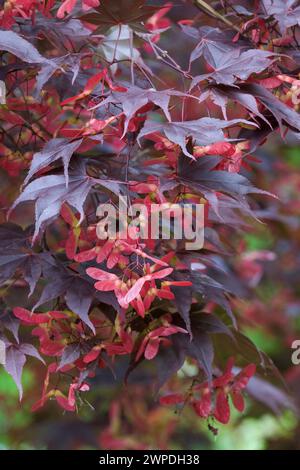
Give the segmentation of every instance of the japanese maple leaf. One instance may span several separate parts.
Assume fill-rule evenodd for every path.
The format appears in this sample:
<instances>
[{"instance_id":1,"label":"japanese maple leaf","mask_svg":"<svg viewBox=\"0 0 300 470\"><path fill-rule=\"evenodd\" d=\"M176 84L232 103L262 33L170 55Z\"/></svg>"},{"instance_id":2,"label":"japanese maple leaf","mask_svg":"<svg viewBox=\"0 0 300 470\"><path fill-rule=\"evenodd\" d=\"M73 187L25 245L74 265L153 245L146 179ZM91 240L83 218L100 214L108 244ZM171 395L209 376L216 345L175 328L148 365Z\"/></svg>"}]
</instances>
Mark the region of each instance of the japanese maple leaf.
<instances>
[{"instance_id":1,"label":"japanese maple leaf","mask_svg":"<svg viewBox=\"0 0 300 470\"><path fill-rule=\"evenodd\" d=\"M210 85L201 95L200 101L202 102L209 98L213 101L215 105L220 107L223 113L224 119L228 119L227 118L226 106L229 100L237 102L256 116L257 116L266 122L270 126L269 122L263 114L259 111L256 99L252 94L244 92L230 86L226 86L222 85L220 86Z\"/></svg>"},{"instance_id":2,"label":"japanese maple leaf","mask_svg":"<svg viewBox=\"0 0 300 470\"><path fill-rule=\"evenodd\" d=\"M57 59L49 59L41 55L37 49L28 41L16 33L12 31L0 31L0 50L9 52L17 57L24 62L31 64L35 64L41 67L40 83L38 87L40 92L42 87L53 73L59 68L59 62L57 62Z\"/></svg>"},{"instance_id":3,"label":"japanese maple leaf","mask_svg":"<svg viewBox=\"0 0 300 470\"><path fill-rule=\"evenodd\" d=\"M154 75L150 68L146 65L138 48L134 47L132 43L132 38L133 32L131 27L126 24L119 24L114 27L113 25L105 35L98 47L99 51L105 58L108 63L111 63L117 61L129 61L134 64L139 68L142 68L147 74Z\"/></svg>"},{"instance_id":4,"label":"japanese maple leaf","mask_svg":"<svg viewBox=\"0 0 300 470\"><path fill-rule=\"evenodd\" d=\"M171 117L168 109L171 96L183 96L190 97L190 95L174 90L164 90L160 91L153 89L143 89L136 86L130 86L122 92L113 92L104 100L93 108L93 109L102 107L112 103L116 105L120 105L126 118L124 124L123 137L126 133L130 119L134 117L135 113L149 103L152 103L161 108L168 120L171 121Z\"/></svg>"},{"instance_id":5,"label":"japanese maple leaf","mask_svg":"<svg viewBox=\"0 0 300 470\"><path fill-rule=\"evenodd\" d=\"M63 163L66 182L66 186L68 186L68 181L69 177L68 173L68 169L71 157L81 144L83 139L79 139L72 142L67 139L63 138L54 138L49 141L44 147L41 151L34 154L31 164L30 169L24 181L25 186L29 181L36 173L45 168L54 162L61 158Z\"/></svg>"},{"instance_id":6,"label":"japanese maple leaf","mask_svg":"<svg viewBox=\"0 0 300 470\"><path fill-rule=\"evenodd\" d=\"M75 343L73 344L68 344L64 349L62 353L59 365L58 370L62 370L65 366L70 365L74 365L74 364L79 358L81 354L81 347L80 343Z\"/></svg>"},{"instance_id":7,"label":"japanese maple leaf","mask_svg":"<svg viewBox=\"0 0 300 470\"><path fill-rule=\"evenodd\" d=\"M296 0L263 0L263 3L268 16L273 15L278 22L279 27L282 34L284 35L287 28L297 25L300 25L300 7Z\"/></svg>"},{"instance_id":8,"label":"japanese maple leaf","mask_svg":"<svg viewBox=\"0 0 300 470\"><path fill-rule=\"evenodd\" d=\"M178 175L180 182L189 186L193 187L196 191L200 191L209 201L218 216L219 214L219 201L215 194L215 191L229 195L243 204L244 209L251 215L251 212L248 208L245 196L252 193L272 195L253 186L249 180L242 175L235 173L230 173L226 171L215 170L216 164L220 159L216 156L204 156L200 158L195 162L185 156L181 156L179 160L178 169Z\"/></svg>"},{"instance_id":9,"label":"japanese maple leaf","mask_svg":"<svg viewBox=\"0 0 300 470\"><path fill-rule=\"evenodd\" d=\"M35 305L34 310L44 304L61 296L64 296L65 301L69 309L73 312L95 333L95 328L89 317L89 312L93 299L96 298L101 302L111 305L118 311L118 304L113 295L105 292L98 292L94 290L92 285L88 281L88 280L73 271L67 269L59 264L52 261L52 264L49 265L49 269L44 273L44 278L46 282L45 286L39 299Z\"/></svg>"},{"instance_id":10,"label":"japanese maple leaf","mask_svg":"<svg viewBox=\"0 0 300 470\"><path fill-rule=\"evenodd\" d=\"M23 391L21 379L22 379L22 374L23 368L26 362L26 356L30 356L34 357L40 361L44 363L44 361L34 346L30 344L25 343L19 344L13 344L7 341L6 346L6 358L4 366L5 370L11 375L19 391L20 400L22 399Z\"/></svg>"},{"instance_id":11,"label":"japanese maple leaf","mask_svg":"<svg viewBox=\"0 0 300 470\"><path fill-rule=\"evenodd\" d=\"M246 84L241 86L241 90L251 94L267 108L273 115L277 121L281 131L282 136L283 134L283 123L294 130L300 131L300 120L299 113L284 103L280 100L272 93L264 87L257 84Z\"/></svg>"},{"instance_id":12,"label":"japanese maple leaf","mask_svg":"<svg viewBox=\"0 0 300 470\"><path fill-rule=\"evenodd\" d=\"M80 164L74 167L70 174L68 187L66 184L65 176L60 174L56 175L43 176L35 180L28 185L14 203L11 210L21 203L29 201L35 201L35 213L36 219L35 230L33 236L35 240L40 231L45 229L45 227L59 215L62 204L66 201L79 212L80 216L79 224L83 220L84 216L83 206L89 192L96 181L85 174L84 165Z\"/></svg>"},{"instance_id":13,"label":"japanese maple leaf","mask_svg":"<svg viewBox=\"0 0 300 470\"><path fill-rule=\"evenodd\" d=\"M57 68L53 61L42 56L39 52L30 42L26 40L16 33L12 31L0 31L0 50L7 51L14 55L25 62L36 64L44 64L51 65L55 68Z\"/></svg>"},{"instance_id":14,"label":"japanese maple leaf","mask_svg":"<svg viewBox=\"0 0 300 470\"><path fill-rule=\"evenodd\" d=\"M157 11L156 7L145 5L145 0L120 0L116 2L109 0L101 0L99 7L92 12L90 12L80 17L81 20L98 26L97 31L105 32L110 28L114 26L125 25L129 25L132 29L144 32L148 31L144 28L142 23L150 17Z\"/></svg>"},{"instance_id":15,"label":"japanese maple leaf","mask_svg":"<svg viewBox=\"0 0 300 470\"><path fill-rule=\"evenodd\" d=\"M256 125L253 123L242 119L224 120L206 117L197 120L182 122L171 122L163 123L146 120L145 124L138 136L138 142L144 137L159 132L163 133L170 141L180 146L184 154L192 158L194 158L187 148L187 138L192 137L200 145L208 145L216 142L226 140L222 131L223 129L240 124Z\"/></svg>"},{"instance_id":16,"label":"japanese maple leaf","mask_svg":"<svg viewBox=\"0 0 300 470\"><path fill-rule=\"evenodd\" d=\"M221 31L220 29L209 26L205 26L198 28L186 25L181 25L182 31L187 35L198 41L196 46L190 56L190 63L191 63L203 55L205 59L210 63L213 58L216 60L220 59L225 54L236 49L236 46L233 42L234 34L230 31ZM247 47L249 47L248 43L243 44L240 40L239 46L243 51Z\"/></svg>"},{"instance_id":17,"label":"japanese maple leaf","mask_svg":"<svg viewBox=\"0 0 300 470\"><path fill-rule=\"evenodd\" d=\"M236 48L235 50L226 52L216 57L211 57L208 63L213 69L213 71L209 73L197 76L192 80L191 89L200 82L207 79L212 79L218 84L233 85L237 79L245 80L253 73L260 73L271 65L273 61L270 57L274 55L272 52L258 49L251 49L243 52Z\"/></svg>"},{"instance_id":18,"label":"japanese maple leaf","mask_svg":"<svg viewBox=\"0 0 300 470\"><path fill-rule=\"evenodd\" d=\"M32 247L30 242L32 236L32 232L31 228L24 230L19 226L11 223L6 223L1 225L0 230L0 248L1 252L0 257L0 284L11 278L17 270L21 272L29 286L30 290L29 295L33 293L37 283L41 276L44 266L51 258L50 254L46 252L35 252Z\"/></svg>"}]
</instances>

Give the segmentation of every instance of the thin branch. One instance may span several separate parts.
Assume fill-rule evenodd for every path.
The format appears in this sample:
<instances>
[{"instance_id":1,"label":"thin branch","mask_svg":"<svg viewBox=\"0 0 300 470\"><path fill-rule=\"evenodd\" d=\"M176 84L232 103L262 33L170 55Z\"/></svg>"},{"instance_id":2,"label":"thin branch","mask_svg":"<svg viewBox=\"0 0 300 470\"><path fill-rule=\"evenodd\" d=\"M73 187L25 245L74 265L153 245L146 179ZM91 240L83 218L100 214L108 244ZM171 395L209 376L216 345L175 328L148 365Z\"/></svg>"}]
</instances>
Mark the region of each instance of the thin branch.
<instances>
[{"instance_id":1,"label":"thin branch","mask_svg":"<svg viewBox=\"0 0 300 470\"><path fill-rule=\"evenodd\" d=\"M239 34L243 35L241 30L233 23L225 17L218 12L206 2L203 0L194 0L195 5L198 9L203 10L208 14L218 19L228 26L232 28L238 32Z\"/></svg>"}]
</instances>

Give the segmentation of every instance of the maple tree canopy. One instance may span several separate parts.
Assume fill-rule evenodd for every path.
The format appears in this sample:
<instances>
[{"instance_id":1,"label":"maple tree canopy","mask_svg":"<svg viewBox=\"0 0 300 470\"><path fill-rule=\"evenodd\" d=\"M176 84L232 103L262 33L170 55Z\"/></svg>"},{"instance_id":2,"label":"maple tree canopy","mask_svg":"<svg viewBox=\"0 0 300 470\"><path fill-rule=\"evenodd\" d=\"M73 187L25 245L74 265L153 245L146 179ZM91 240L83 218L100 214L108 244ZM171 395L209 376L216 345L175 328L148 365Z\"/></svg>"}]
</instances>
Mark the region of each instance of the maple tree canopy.
<instances>
[{"instance_id":1,"label":"maple tree canopy","mask_svg":"<svg viewBox=\"0 0 300 470\"><path fill-rule=\"evenodd\" d=\"M197 1L151 2L140 0L9 1L0 3L0 47L2 60L0 82L1 151L0 166L6 181L1 197L0 256L1 303L0 338L5 347L4 369L13 377L22 399L22 372L29 356L41 366L45 380L31 397L33 410L39 410L51 398L67 411L80 411L100 370L117 368L122 380L128 384L138 369L150 370L154 401L159 393L161 406L190 406L200 418L212 420L214 433L218 422L228 424L231 406L243 413L245 392L273 409L292 406L272 361L242 331L236 301L251 292L251 284L240 272L248 272L253 282L261 276L261 263L274 259L267 250L247 259L239 272L233 261L235 256L234 233L249 229L258 220L264 220L262 208L272 205L277 195L251 182L256 150L275 135L282 140L288 135L299 141L300 131L299 27L300 8L295 0L228 1L214 2ZM106 203L116 206L119 196L149 208L153 204L204 205L204 247L192 251L185 248L185 240L141 238L138 231L119 239L99 240L96 230L98 205ZM174 385L172 381L178 371L192 365L193 372Z\"/></svg>"}]
</instances>

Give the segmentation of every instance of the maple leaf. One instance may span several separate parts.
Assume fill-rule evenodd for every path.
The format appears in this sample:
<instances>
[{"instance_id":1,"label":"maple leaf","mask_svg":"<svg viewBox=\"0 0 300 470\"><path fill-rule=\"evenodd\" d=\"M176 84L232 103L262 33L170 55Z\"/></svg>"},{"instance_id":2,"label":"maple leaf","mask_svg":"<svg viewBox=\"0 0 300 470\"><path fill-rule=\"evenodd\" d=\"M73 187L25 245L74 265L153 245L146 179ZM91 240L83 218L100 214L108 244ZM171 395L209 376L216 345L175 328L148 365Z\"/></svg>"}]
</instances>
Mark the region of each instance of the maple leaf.
<instances>
[{"instance_id":1,"label":"maple leaf","mask_svg":"<svg viewBox=\"0 0 300 470\"><path fill-rule=\"evenodd\" d=\"M274 60L269 58L274 55L272 52L262 50L252 49L242 52L236 49L234 51L230 51L216 57L218 58L212 57L210 60L206 59L213 69L213 71L209 73L197 76L193 80L190 89L194 88L198 83L204 80L210 79L214 80L217 84L233 85L237 79L245 80L253 73L257 73L261 72L271 65Z\"/></svg>"},{"instance_id":2,"label":"maple leaf","mask_svg":"<svg viewBox=\"0 0 300 470\"><path fill-rule=\"evenodd\" d=\"M292 399L285 390L283 390L277 386L257 376L253 376L248 384L246 390L249 395L254 399L260 402L265 406L272 410L275 414L279 414L283 409L290 409L294 412L296 412L296 406Z\"/></svg>"},{"instance_id":3,"label":"maple leaf","mask_svg":"<svg viewBox=\"0 0 300 470\"><path fill-rule=\"evenodd\" d=\"M147 30L143 27L142 22L146 21L150 17L157 11L158 7L149 6L145 5L145 0L120 0L117 2L113 2L110 0L101 0L99 7L94 11L81 16L79 18L83 21L97 25L97 32L105 32L110 28L117 25L129 25L133 30L147 32Z\"/></svg>"},{"instance_id":4,"label":"maple leaf","mask_svg":"<svg viewBox=\"0 0 300 470\"><path fill-rule=\"evenodd\" d=\"M41 67L38 77L36 94L39 93L46 82L55 72L60 66L60 59L48 59L42 56L36 48L31 43L12 31L4 31L0 30L0 49L9 52L25 62L32 64L40 65Z\"/></svg>"},{"instance_id":5,"label":"maple leaf","mask_svg":"<svg viewBox=\"0 0 300 470\"><path fill-rule=\"evenodd\" d=\"M52 259L44 273L44 277L46 284L40 297L32 310L35 310L42 305L61 296L64 296L66 304L71 311L78 315L81 320L95 333L95 328L88 315L91 306L94 299L103 303L114 307L114 309L118 311L118 304L115 299L114 296L106 292L98 292L94 290L92 284L80 274L67 269L54 259Z\"/></svg>"},{"instance_id":6,"label":"maple leaf","mask_svg":"<svg viewBox=\"0 0 300 470\"><path fill-rule=\"evenodd\" d=\"M58 370L62 369L65 366L74 363L80 356L81 352L81 348L80 344L76 343L75 344L71 344L66 346L63 351L60 361L59 365Z\"/></svg>"},{"instance_id":7,"label":"maple leaf","mask_svg":"<svg viewBox=\"0 0 300 470\"><path fill-rule=\"evenodd\" d=\"M230 337L233 341L231 330L220 320L215 315L204 313L192 315L190 321L191 335L174 333L170 337L170 344L166 347L159 350L155 359L157 366L157 380L156 387L157 391L181 368L187 356L192 357L204 371L210 382L212 379L212 366L214 354L213 344L211 334ZM141 341L138 341L131 355L131 361L126 373L126 380L132 371L137 367L141 360L137 360L136 356L138 349L141 345ZM182 321L179 316L176 319L182 327ZM144 339L143 335L140 339Z\"/></svg>"},{"instance_id":8,"label":"maple leaf","mask_svg":"<svg viewBox=\"0 0 300 470\"><path fill-rule=\"evenodd\" d=\"M90 29L84 27L80 20L72 18L61 21L53 17L37 16L35 19L35 27L38 32L42 32L53 40L59 45L59 41L65 40L67 36L73 41L77 41L84 37L88 37L91 33ZM71 57L69 55L64 57Z\"/></svg>"},{"instance_id":9,"label":"maple leaf","mask_svg":"<svg viewBox=\"0 0 300 470\"><path fill-rule=\"evenodd\" d=\"M215 211L219 216L218 205L218 201L215 195L215 191L227 194L239 201L246 210L247 206L245 196L252 193L270 195L272 194L254 187L246 177L237 173L232 173L220 170L214 170L219 159L217 156L205 156L198 158L196 162L183 155L179 158L178 171L178 178L180 182L189 186L193 187L196 191L200 191L210 202ZM249 209L249 214L252 214Z\"/></svg>"},{"instance_id":10,"label":"maple leaf","mask_svg":"<svg viewBox=\"0 0 300 470\"><path fill-rule=\"evenodd\" d=\"M1 250L0 261L0 283L5 282L13 276L17 270L20 270L23 274L26 281L29 285L30 289L29 296L33 293L36 285L41 276L44 264L50 259L50 253L37 252L33 251L30 242L32 233L31 228L24 231L17 225L8 223L2 225L0 228L0 246Z\"/></svg>"},{"instance_id":11,"label":"maple leaf","mask_svg":"<svg viewBox=\"0 0 300 470\"><path fill-rule=\"evenodd\" d=\"M282 34L284 35L287 28L297 25L300 25L300 7L296 0L263 0L263 4L268 15L267 16L273 15L278 22L279 27Z\"/></svg>"},{"instance_id":12,"label":"maple leaf","mask_svg":"<svg viewBox=\"0 0 300 470\"><path fill-rule=\"evenodd\" d=\"M230 329L217 317L213 315L204 313L191 316L191 325L192 337L191 339L181 336L176 338L182 345L188 355L195 358L203 369L209 381L212 379L212 367L214 352L211 335L219 335L219 334L228 336L233 339Z\"/></svg>"},{"instance_id":13,"label":"maple leaf","mask_svg":"<svg viewBox=\"0 0 300 470\"><path fill-rule=\"evenodd\" d=\"M153 89L143 89L136 86L130 86L122 92L113 92L104 100L92 109L103 107L112 103L116 105L120 104L126 117L124 124L123 137L126 133L130 119L134 117L135 113L150 102L154 104L162 109L169 122L171 118L168 107L171 96L175 96L190 97L190 95L174 90L164 90L160 91Z\"/></svg>"},{"instance_id":14,"label":"maple leaf","mask_svg":"<svg viewBox=\"0 0 300 470\"><path fill-rule=\"evenodd\" d=\"M52 61L42 56L39 52L31 43L20 36L16 33L12 31L6 31L0 30L0 49L9 52L17 57L23 61L34 64L44 64L51 65L54 67L56 67Z\"/></svg>"},{"instance_id":15,"label":"maple leaf","mask_svg":"<svg viewBox=\"0 0 300 470\"><path fill-rule=\"evenodd\" d=\"M243 119L223 120L215 118L204 117L197 120L182 122L174 122L160 123L147 119L144 126L138 136L138 141L149 134L153 134L157 132L162 132L172 142L180 146L184 154L194 159L193 155L187 150L187 138L191 137L200 145L208 145L216 142L226 140L222 131L223 129L240 124L254 125L256 127L254 123Z\"/></svg>"},{"instance_id":16,"label":"maple leaf","mask_svg":"<svg viewBox=\"0 0 300 470\"><path fill-rule=\"evenodd\" d=\"M81 163L72 169L69 176L69 183L66 187L66 180L64 175L52 175L40 177L32 182L27 186L16 200L10 210L11 212L18 204L30 201L35 201L35 216L36 220L35 229L33 236L34 241L41 230L43 231L48 224L56 218L59 214L63 203L67 202L79 212L80 216L79 224L81 223L84 217L83 205L92 187L97 181L85 174L85 166Z\"/></svg>"},{"instance_id":17,"label":"maple leaf","mask_svg":"<svg viewBox=\"0 0 300 470\"><path fill-rule=\"evenodd\" d=\"M215 105L219 106L222 110L224 119L227 119L226 106L229 100L237 102L252 113L267 123L271 129L271 125L265 116L259 111L256 99L252 94L236 89L232 87L222 85L220 86L210 86L201 94L199 101L202 102L208 98L211 98Z\"/></svg>"},{"instance_id":18,"label":"maple leaf","mask_svg":"<svg viewBox=\"0 0 300 470\"><path fill-rule=\"evenodd\" d=\"M10 331L15 339L18 344L20 342L19 337L19 331L20 323L17 319L12 316L10 312L9 312L1 318L0 323L0 332L6 330Z\"/></svg>"},{"instance_id":19,"label":"maple leaf","mask_svg":"<svg viewBox=\"0 0 300 470\"><path fill-rule=\"evenodd\" d=\"M190 64L203 55L206 61L208 62L221 60L223 55L235 51L237 46L233 43L234 34L230 31L221 31L220 29L207 26L197 28L185 25L181 25L182 31L187 35L199 41L190 56ZM250 46L250 43L242 42L239 42L240 49L244 50Z\"/></svg>"},{"instance_id":20,"label":"maple leaf","mask_svg":"<svg viewBox=\"0 0 300 470\"><path fill-rule=\"evenodd\" d=\"M29 181L36 173L45 168L54 162L61 158L64 166L64 171L66 183L66 186L68 186L69 178L68 169L71 158L73 154L78 148L82 144L82 139L79 139L72 142L70 140L63 138L55 138L46 143L42 151L35 153L32 160L31 164L30 169L24 181L25 186Z\"/></svg>"},{"instance_id":21,"label":"maple leaf","mask_svg":"<svg viewBox=\"0 0 300 470\"><path fill-rule=\"evenodd\" d=\"M30 344L24 343L18 345L10 343L6 343L6 361L4 365L5 370L9 373L15 382L19 391L19 396L20 400L22 399L23 391L22 385L21 381L23 368L26 362L26 356L31 356L36 358L44 363L42 358L34 346Z\"/></svg>"},{"instance_id":22,"label":"maple leaf","mask_svg":"<svg viewBox=\"0 0 300 470\"><path fill-rule=\"evenodd\" d=\"M249 84L242 86L242 90L255 96L273 115L276 119L278 123L282 133L283 133L282 124L286 125L294 130L300 131L300 118L299 114L294 110L282 102L277 98L268 90L260 85L254 84Z\"/></svg>"}]
</instances>

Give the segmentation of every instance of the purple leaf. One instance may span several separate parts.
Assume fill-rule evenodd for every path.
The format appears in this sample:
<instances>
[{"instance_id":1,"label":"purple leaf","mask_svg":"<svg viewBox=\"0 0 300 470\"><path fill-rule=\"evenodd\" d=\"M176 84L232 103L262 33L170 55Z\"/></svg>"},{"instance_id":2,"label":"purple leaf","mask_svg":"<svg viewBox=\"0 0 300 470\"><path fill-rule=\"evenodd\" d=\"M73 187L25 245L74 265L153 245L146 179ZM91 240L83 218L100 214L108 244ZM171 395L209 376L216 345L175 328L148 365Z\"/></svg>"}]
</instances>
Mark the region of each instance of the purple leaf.
<instances>
[{"instance_id":1,"label":"purple leaf","mask_svg":"<svg viewBox=\"0 0 300 470\"><path fill-rule=\"evenodd\" d=\"M20 351L26 355L28 356L28 355L37 359L43 363L44 365L45 363L43 359L40 355L36 348L32 345L27 343L24 343L20 345L19 350Z\"/></svg>"},{"instance_id":2,"label":"purple leaf","mask_svg":"<svg viewBox=\"0 0 300 470\"><path fill-rule=\"evenodd\" d=\"M270 91L259 85L255 84L251 84L242 86L242 90L255 96L273 115L276 119L278 123L282 134L283 132L282 125L284 124L295 130L300 131L300 117L298 113L275 97Z\"/></svg>"},{"instance_id":3,"label":"purple leaf","mask_svg":"<svg viewBox=\"0 0 300 470\"><path fill-rule=\"evenodd\" d=\"M4 328L11 332L13 335L17 343L19 343L19 331L20 323L12 314L8 314L3 319L2 317L0 321L0 325L2 324Z\"/></svg>"},{"instance_id":4,"label":"purple leaf","mask_svg":"<svg viewBox=\"0 0 300 470\"><path fill-rule=\"evenodd\" d=\"M25 343L20 345L8 344L6 351L6 361L4 365L5 370L11 375L15 382L19 391L19 396L20 400L22 399L23 391L21 379L22 379L22 373L26 360L26 354L36 358L44 363L44 362L40 355L34 346Z\"/></svg>"},{"instance_id":5,"label":"purple leaf","mask_svg":"<svg viewBox=\"0 0 300 470\"><path fill-rule=\"evenodd\" d=\"M179 347L183 349L187 355L195 359L198 363L199 367L203 369L208 380L208 381L212 381L212 365L214 356L214 352L212 340L209 335L202 331L197 329L192 329L193 338L191 342L187 335L179 334L173 336L176 336L175 341L178 342Z\"/></svg>"},{"instance_id":6,"label":"purple leaf","mask_svg":"<svg viewBox=\"0 0 300 470\"><path fill-rule=\"evenodd\" d=\"M136 86L130 86L127 91L121 92L114 92L94 108L99 108L103 106L106 106L111 103L121 106L126 117L124 125L124 130L123 135L126 134L129 122L138 110L150 102L156 105L162 109L168 121L171 121L171 117L168 108L171 95L172 96L190 97L190 95L174 90L166 90L158 91L154 89L143 89Z\"/></svg>"},{"instance_id":7,"label":"purple leaf","mask_svg":"<svg viewBox=\"0 0 300 470\"><path fill-rule=\"evenodd\" d=\"M157 365L157 374L156 391L158 392L161 387L175 374L180 370L183 365L186 358L184 350L180 348L174 340L169 348L160 348L159 352L157 356L154 361Z\"/></svg>"},{"instance_id":8,"label":"purple leaf","mask_svg":"<svg viewBox=\"0 0 300 470\"><path fill-rule=\"evenodd\" d=\"M215 191L227 194L239 201L247 211L248 210L245 196L252 193L271 195L265 191L255 188L247 178L237 173L231 173L219 170L214 170L214 168L219 161L219 157L213 156L204 156L200 158L195 162L185 156L181 156L178 167L178 177L180 182L193 188L203 194L210 202L217 214L219 214L218 206L220 201L215 198ZM252 212L249 209L249 214Z\"/></svg>"},{"instance_id":9,"label":"purple leaf","mask_svg":"<svg viewBox=\"0 0 300 470\"><path fill-rule=\"evenodd\" d=\"M69 178L68 169L70 160L73 154L82 143L82 139L71 142L67 139L63 138L55 138L46 143L43 149L39 152L34 154L31 164L30 169L25 179L24 184L26 185L31 178L39 171L61 158L63 162L64 168L64 173L66 182L66 186L68 186Z\"/></svg>"},{"instance_id":10,"label":"purple leaf","mask_svg":"<svg viewBox=\"0 0 300 470\"><path fill-rule=\"evenodd\" d=\"M81 320L95 333L95 329L93 324L88 317L90 307L94 298L97 298L98 301L108 305L112 305L118 311L118 304L116 300L115 295L109 292L97 292L93 287L93 283L80 275L66 269L59 264L56 264L56 259L53 258L44 275L46 284L40 298L33 308L35 311L39 306L56 299L61 296L64 296L68 308L78 315Z\"/></svg>"},{"instance_id":11,"label":"purple leaf","mask_svg":"<svg viewBox=\"0 0 300 470\"><path fill-rule=\"evenodd\" d=\"M17 269L21 271L30 288L29 296L33 293L36 285L41 276L43 265L50 257L49 253L45 253L41 252L37 253L33 251L29 241L31 231L23 231L19 226L12 224L5 224L0 227L0 247L1 251L0 260L0 283L4 282L12 277Z\"/></svg>"},{"instance_id":12,"label":"purple leaf","mask_svg":"<svg viewBox=\"0 0 300 470\"><path fill-rule=\"evenodd\" d=\"M23 394L22 382L21 381L23 368L25 364L26 360L25 354L13 345L9 345L6 350L6 362L4 366L5 370L10 374L14 381L19 391L19 397L21 401Z\"/></svg>"},{"instance_id":13,"label":"purple leaf","mask_svg":"<svg viewBox=\"0 0 300 470\"><path fill-rule=\"evenodd\" d=\"M253 95L236 89L235 88L222 86L223 87L210 87L207 92L207 93L211 98L216 105L221 107L224 115L224 109L228 99L232 100L241 104L245 108L250 111L256 116L263 120L270 126L269 122L263 114L259 112L256 100ZM259 132L256 129L255 132ZM224 116L226 117L226 112Z\"/></svg>"},{"instance_id":14,"label":"purple leaf","mask_svg":"<svg viewBox=\"0 0 300 470\"><path fill-rule=\"evenodd\" d=\"M65 176L60 174L56 175L43 176L35 180L28 185L14 203L11 209L12 211L18 204L29 201L35 201L35 231L32 239L35 240L41 229L41 231L59 215L61 206L64 202L68 202L72 206L80 213L80 219L79 223L81 223L84 217L84 213L83 206L89 192L96 180L85 174L84 165L78 165L70 172L68 188L66 184Z\"/></svg>"},{"instance_id":15,"label":"purple leaf","mask_svg":"<svg viewBox=\"0 0 300 470\"><path fill-rule=\"evenodd\" d=\"M93 297L93 293L88 283L84 284L79 280L74 279L74 281L70 287L66 292L65 299L68 306L73 312L77 314L82 321L88 325L95 335L95 328L93 324L90 320L88 314L92 301Z\"/></svg>"},{"instance_id":16,"label":"purple leaf","mask_svg":"<svg viewBox=\"0 0 300 470\"><path fill-rule=\"evenodd\" d=\"M188 152L186 143L187 137L192 137L201 145L208 145L225 139L222 129L240 124L255 125L254 123L241 119L235 119L227 121L214 118L205 117L197 120L182 122L175 122L161 123L147 120L138 137L138 142L142 138L150 134L157 132L163 132L170 141L180 146L184 154L189 157L194 158L192 154Z\"/></svg>"},{"instance_id":17,"label":"purple leaf","mask_svg":"<svg viewBox=\"0 0 300 470\"><path fill-rule=\"evenodd\" d=\"M242 52L238 49L235 49L205 60L214 68L213 72L197 76L193 80L190 89L194 88L201 81L209 79L213 80L218 84L233 85L237 79L245 80L253 73L259 73L261 72L271 65L274 60L269 58L275 54L273 52L256 49L252 49Z\"/></svg>"},{"instance_id":18,"label":"purple leaf","mask_svg":"<svg viewBox=\"0 0 300 470\"><path fill-rule=\"evenodd\" d=\"M300 7L296 0L263 0L264 7L268 18L272 15L278 22L279 28L283 36L285 33L287 28L297 25L300 25Z\"/></svg>"},{"instance_id":19,"label":"purple leaf","mask_svg":"<svg viewBox=\"0 0 300 470\"><path fill-rule=\"evenodd\" d=\"M76 361L80 356L81 349L80 348L80 344L76 343L78 344L71 344L65 347L65 348L61 357L58 370L63 368L66 365L68 365Z\"/></svg>"},{"instance_id":20,"label":"purple leaf","mask_svg":"<svg viewBox=\"0 0 300 470\"><path fill-rule=\"evenodd\" d=\"M193 38L199 41L190 56L190 63L203 56L209 63L214 60L216 61L221 60L224 55L233 51L238 47L244 49L246 45L244 44L238 46L233 43L234 33L222 31L219 29L208 26L204 26L197 29L190 26L182 25L181 27L184 33Z\"/></svg>"},{"instance_id":21,"label":"purple leaf","mask_svg":"<svg viewBox=\"0 0 300 470\"><path fill-rule=\"evenodd\" d=\"M180 287L175 287L175 286L171 289L175 297L174 301L179 313L181 317L185 322L185 326L191 338L192 338L192 334L190 316L190 310L192 302L192 296L193 290L192 286Z\"/></svg>"},{"instance_id":22,"label":"purple leaf","mask_svg":"<svg viewBox=\"0 0 300 470\"><path fill-rule=\"evenodd\" d=\"M56 67L51 60L49 60L41 55L38 51L31 43L24 39L16 33L12 31L6 31L0 30L0 49L9 52L25 62L36 64L44 64L53 65L53 67Z\"/></svg>"},{"instance_id":23,"label":"purple leaf","mask_svg":"<svg viewBox=\"0 0 300 470\"><path fill-rule=\"evenodd\" d=\"M131 28L137 31L147 32L146 28L144 28L143 23L145 21L157 11L157 7L145 5L145 0L120 0L117 2L113 2L110 0L101 0L100 5L92 11L80 16L80 20L89 22L98 26L97 31L105 32L112 27L122 25L130 25Z\"/></svg>"},{"instance_id":24,"label":"purple leaf","mask_svg":"<svg viewBox=\"0 0 300 470\"><path fill-rule=\"evenodd\" d=\"M249 382L246 388L247 391L251 397L257 400L273 411L274 413L279 414L284 409L288 408L296 412L296 406L289 395L278 387L258 377L253 377Z\"/></svg>"}]
</instances>

